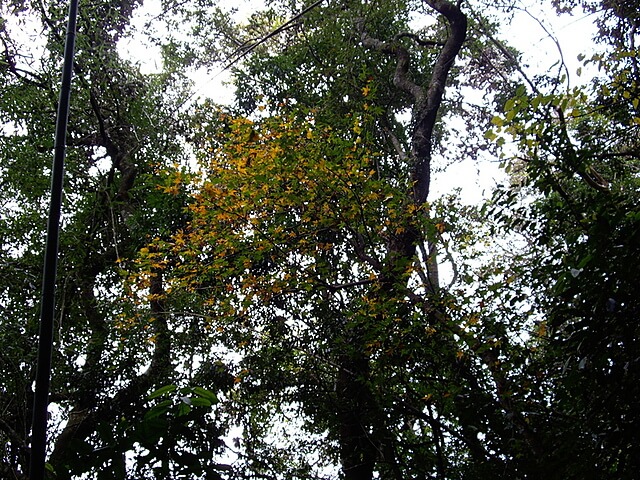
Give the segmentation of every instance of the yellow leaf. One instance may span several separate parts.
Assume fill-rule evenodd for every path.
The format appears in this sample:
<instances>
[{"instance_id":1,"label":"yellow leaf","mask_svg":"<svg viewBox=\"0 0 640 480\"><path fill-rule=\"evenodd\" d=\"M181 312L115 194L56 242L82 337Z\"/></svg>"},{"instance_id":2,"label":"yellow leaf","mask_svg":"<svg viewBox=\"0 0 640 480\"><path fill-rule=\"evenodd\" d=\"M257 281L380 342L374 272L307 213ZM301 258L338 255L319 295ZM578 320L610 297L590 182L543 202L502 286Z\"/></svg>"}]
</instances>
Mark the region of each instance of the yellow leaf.
<instances>
[{"instance_id":1,"label":"yellow leaf","mask_svg":"<svg viewBox=\"0 0 640 480\"><path fill-rule=\"evenodd\" d=\"M503 126L504 124L504 123L503 119L497 116L494 116L491 121L491 123L499 127Z\"/></svg>"},{"instance_id":2,"label":"yellow leaf","mask_svg":"<svg viewBox=\"0 0 640 480\"><path fill-rule=\"evenodd\" d=\"M546 336L547 332L547 329L546 322L541 322L537 329L537 334L541 337L542 337Z\"/></svg>"}]
</instances>

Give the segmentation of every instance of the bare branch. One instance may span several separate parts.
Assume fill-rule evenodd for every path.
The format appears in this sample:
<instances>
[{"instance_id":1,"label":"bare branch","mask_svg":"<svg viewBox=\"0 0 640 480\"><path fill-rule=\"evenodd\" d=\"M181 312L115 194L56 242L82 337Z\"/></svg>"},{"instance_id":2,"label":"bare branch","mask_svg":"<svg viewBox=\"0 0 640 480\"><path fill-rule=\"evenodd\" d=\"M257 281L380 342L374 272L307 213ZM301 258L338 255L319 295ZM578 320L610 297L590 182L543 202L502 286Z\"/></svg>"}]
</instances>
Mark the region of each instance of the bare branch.
<instances>
[{"instance_id":1,"label":"bare branch","mask_svg":"<svg viewBox=\"0 0 640 480\"><path fill-rule=\"evenodd\" d=\"M519 61L515 57L500 40L497 39L489 30L479 15L472 11L473 18L479 26L483 33L496 48L509 60L516 70L522 77L536 95L541 93L533 81L522 68Z\"/></svg>"},{"instance_id":2,"label":"bare branch","mask_svg":"<svg viewBox=\"0 0 640 480\"><path fill-rule=\"evenodd\" d=\"M396 86L413 97L416 102L421 101L424 96L424 90L409 79L408 74L410 62L410 57L407 49L394 43L384 42L371 36L365 31L363 17L356 19L356 25L360 33L362 43L365 47L396 56L397 60L396 68L393 81Z\"/></svg>"},{"instance_id":3,"label":"bare branch","mask_svg":"<svg viewBox=\"0 0 640 480\"><path fill-rule=\"evenodd\" d=\"M439 41L427 40L421 38L417 35L409 32L403 32L398 34L394 37L394 41L404 38L409 38L415 41L419 45L425 47L444 46L444 43Z\"/></svg>"},{"instance_id":4,"label":"bare branch","mask_svg":"<svg viewBox=\"0 0 640 480\"><path fill-rule=\"evenodd\" d=\"M382 125L382 129L384 133L389 139L399 157L401 161L407 161L408 157L396 135L395 135L387 125Z\"/></svg>"},{"instance_id":5,"label":"bare branch","mask_svg":"<svg viewBox=\"0 0 640 480\"><path fill-rule=\"evenodd\" d=\"M409 78L410 55L407 49L393 42L385 42L373 37L365 30L364 18L356 19L356 26L359 32L364 46L396 57L396 68L393 80L394 85L414 98L413 117L414 128L412 137L413 183L413 192L414 202L419 205L425 202L429 192L430 180L430 165L432 149L431 139L450 70L466 38L467 20L459 7L446 0L424 0L428 5L447 19L450 29L449 35L444 43L434 66L427 90L418 85Z\"/></svg>"}]
</instances>

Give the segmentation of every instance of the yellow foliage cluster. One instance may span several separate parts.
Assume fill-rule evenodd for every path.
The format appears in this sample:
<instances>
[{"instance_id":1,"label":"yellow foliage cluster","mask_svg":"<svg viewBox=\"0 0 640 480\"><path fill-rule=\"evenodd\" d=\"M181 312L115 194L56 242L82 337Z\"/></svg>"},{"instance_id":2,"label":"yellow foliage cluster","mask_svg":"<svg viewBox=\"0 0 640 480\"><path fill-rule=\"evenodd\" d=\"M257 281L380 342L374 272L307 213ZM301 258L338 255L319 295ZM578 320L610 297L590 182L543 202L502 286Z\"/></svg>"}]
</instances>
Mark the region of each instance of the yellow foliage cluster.
<instances>
[{"instance_id":1,"label":"yellow foliage cluster","mask_svg":"<svg viewBox=\"0 0 640 480\"><path fill-rule=\"evenodd\" d=\"M277 304L287 295L304 295L308 298L330 285L369 285L377 282L376 263L383 261L387 246L393 237L404 233L419 209L407 199L408 186L387 181L379 173L379 155L365 147L372 143L356 141L365 133L366 117L354 118L351 134L338 134L328 125L321 125L313 118L271 117L258 121L218 114L216 125L223 123L226 127L223 135L205 131L201 134L198 158L201 171L188 179L177 175L164 188L164 193L190 192L189 224L166 240L155 239L151 245L140 250L137 276L132 277L141 291L149 286L148 278L155 271L163 271L166 294L190 302L197 296L207 318L229 319L241 317L252 308ZM373 297L367 299L364 287L360 305L362 318L374 317L381 307Z\"/></svg>"}]
</instances>

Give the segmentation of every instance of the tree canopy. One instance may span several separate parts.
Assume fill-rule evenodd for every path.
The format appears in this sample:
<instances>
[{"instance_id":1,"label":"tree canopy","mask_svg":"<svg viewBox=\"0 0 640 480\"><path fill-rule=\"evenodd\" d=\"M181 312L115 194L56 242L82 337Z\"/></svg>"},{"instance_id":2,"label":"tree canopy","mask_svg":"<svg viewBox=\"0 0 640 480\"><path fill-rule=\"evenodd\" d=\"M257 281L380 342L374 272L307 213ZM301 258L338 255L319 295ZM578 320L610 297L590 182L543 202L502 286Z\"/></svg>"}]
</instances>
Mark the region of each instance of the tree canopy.
<instances>
[{"instance_id":1,"label":"tree canopy","mask_svg":"<svg viewBox=\"0 0 640 480\"><path fill-rule=\"evenodd\" d=\"M70 121L58 275L56 328L51 389L47 475L52 479L461 479L634 479L640 467L637 399L640 395L639 275L640 241L640 74L637 48L640 4L555 0L547 5L558 16L589 15L599 34L579 60L584 81L577 87L563 59L549 71L535 70L509 42L510 23L521 4L438 0L269 2L250 12L207 1L121 2L98 0L80 6ZM0 476L27 479L44 233L66 9L65 2L20 0L0 3L0 309ZM441 194L445 166L470 159L480 171L500 162L502 177L479 204L465 204L458 189ZM231 73L233 101L224 105L209 87L221 70ZM145 49L156 65L125 50L133 44Z\"/></svg>"}]
</instances>

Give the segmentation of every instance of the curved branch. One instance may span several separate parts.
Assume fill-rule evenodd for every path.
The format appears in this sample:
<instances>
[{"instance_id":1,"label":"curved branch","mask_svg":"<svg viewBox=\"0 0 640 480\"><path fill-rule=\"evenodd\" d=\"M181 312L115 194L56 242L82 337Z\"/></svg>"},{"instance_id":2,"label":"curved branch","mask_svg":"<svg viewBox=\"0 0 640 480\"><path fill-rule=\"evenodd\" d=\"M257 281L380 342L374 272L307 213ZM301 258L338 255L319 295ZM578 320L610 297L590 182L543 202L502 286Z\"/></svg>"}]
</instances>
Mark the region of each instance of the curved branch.
<instances>
[{"instance_id":1,"label":"curved branch","mask_svg":"<svg viewBox=\"0 0 640 480\"><path fill-rule=\"evenodd\" d=\"M412 152L415 163L413 175L414 187L414 203L421 204L425 202L429 192L430 182L430 165L432 150L432 137L438 113L443 97L448 76L456 58L459 53L466 38L467 28L467 19L458 6L453 4L446 0L424 0L427 5L446 17L450 30L447 39L434 66L424 101L414 105L414 126Z\"/></svg>"},{"instance_id":2,"label":"curved branch","mask_svg":"<svg viewBox=\"0 0 640 480\"><path fill-rule=\"evenodd\" d=\"M446 0L424 0L430 7L445 17L449 26L448 36L433 67L432 73L426 88L415 83L409 76L410 54L408 49L393 42L385 42L371 36L365 29L364 18L355 19L355 25L360 34L362 44L366 47L396 57L396 65L393 82L397 88L409 94L413 99L412 117L411 150L408 160L411 171L410 198L415 207L425 203L429 193L433 134L449 74L466 38L467 28L467 19L458 6ZM403 270L398 266L415 256L417 247L423 240L424 234L414 218L408 214L407 221L398 227L402 234L394 235L389 239L386 265L381 275L382 285L392 285L397 280L396 276Z\"/></svg>"},{"instance_id":3,"label":"curved branch","mask_svg":"<svg viewBox=\"0 0 640 480\"><path fill-rule=\"evenodd\" d=\"M168 327L165 307L163 299L166 294L164 289L161 271L156 271L151 278L150 291L150 311L154 319L152 325L155 338L154 347L149 368L134 378L111 398L99 403L96 397L86 398L84 402L77 403L69 413L67 423L54 442L54 448L49 460L52 465L63 465L73 455L77 455L71 447L73 441L87 439L100 423L105 420L124 417L133 421L137 420L144 412L144 402L139 400L144 399L149 389L163 383L170 383L173 370L171 358L171 333ZM88 357L88 360L97 361L97 358Z\"/></svg>"},{"instance_id":4,"label":"curved branch","mask_svg":"<svg viewBox=\"0 0 640 480\"><path fill-rule=\"evenodd\" d=\"M360 18L356 20L356 25L360 33L362 43L365 47L396 56L397 60L396 68L393 81L394 85L412 96L415 101L420 101L424 95L424 90L419 86L409 79L408 74L410 62L410 57L407 49L394 43L384 42L369 35L364 28L364 19Z\"/></svg>"}]
</instances>

